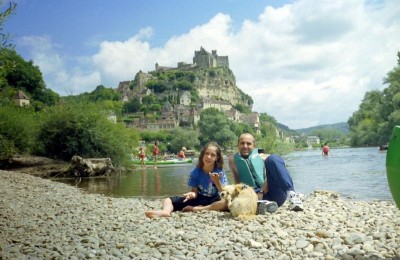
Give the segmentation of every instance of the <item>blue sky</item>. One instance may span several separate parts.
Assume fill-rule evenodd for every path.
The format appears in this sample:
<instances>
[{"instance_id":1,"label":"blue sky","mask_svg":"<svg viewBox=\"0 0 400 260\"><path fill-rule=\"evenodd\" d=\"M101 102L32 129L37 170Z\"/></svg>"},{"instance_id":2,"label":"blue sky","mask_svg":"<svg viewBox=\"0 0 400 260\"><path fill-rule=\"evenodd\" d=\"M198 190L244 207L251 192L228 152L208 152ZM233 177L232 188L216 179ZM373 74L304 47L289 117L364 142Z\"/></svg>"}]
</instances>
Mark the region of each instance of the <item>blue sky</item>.
<instances>
[{"instance_id":1,"label":"blue sky","mask_svg":"<svg viewBox=\"0 0 400 260\"><path fill-rule=\"evenodd\" d=\"M293 129L346 121L358 108L366 91L386 88L382 83L385 75L397 65L397 53L400 49L400 6L398 0L378 1L347 0L327 1L301 0L294 1L238 0L181 0L177 1L149 0L90 0L80 1L58 0L16 0L18 5L16 11L4 24L4 32L12 33L17 52L28 60L32 60L42 71L47 87L62 95L76 94L93 91L98 85L115 88L120 81L132 80L139 70L146 72L154 70L155 63L164 66L174 66L181 61L191 63L195 52L202 46L208 51L217 50L218 55L229 56L230 67L235 75L237 86L254 99L253 110L274 116L277 120Z\"/></svg>"}]
</instances>

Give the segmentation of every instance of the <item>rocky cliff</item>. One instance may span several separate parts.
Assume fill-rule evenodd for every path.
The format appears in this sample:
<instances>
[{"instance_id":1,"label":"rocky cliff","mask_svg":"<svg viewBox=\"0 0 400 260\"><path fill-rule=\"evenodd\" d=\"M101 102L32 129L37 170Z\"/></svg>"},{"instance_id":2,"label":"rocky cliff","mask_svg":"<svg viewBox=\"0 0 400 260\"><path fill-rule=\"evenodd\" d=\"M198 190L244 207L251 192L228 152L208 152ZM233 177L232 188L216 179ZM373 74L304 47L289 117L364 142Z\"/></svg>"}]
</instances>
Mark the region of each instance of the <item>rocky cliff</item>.
<instances>
[{"instance_id":1,"label":"rocky cliff","mask_svg":"<svg viewBox=\"0 0 400 260\"><path fill-rule=\"evenodd\" d=\"M253 104L252 98L237 87L235 77L233 73L229 68L223 66L207 69L194 67L189 70L185 69L183 70L178 68L159 71L153 71L148 73L138 72L134 80L130 81L120 82L117 91L129 100L137 96L145 95L149 94L148 90L160 97L163 96L176 96L175 100L179 100L179 90L196 91L198 96L213 97L217 99L227 101L232 105L241 104L251 109ZM152 83L150 87L149 81Z\"/></svg>"}]
</instances>

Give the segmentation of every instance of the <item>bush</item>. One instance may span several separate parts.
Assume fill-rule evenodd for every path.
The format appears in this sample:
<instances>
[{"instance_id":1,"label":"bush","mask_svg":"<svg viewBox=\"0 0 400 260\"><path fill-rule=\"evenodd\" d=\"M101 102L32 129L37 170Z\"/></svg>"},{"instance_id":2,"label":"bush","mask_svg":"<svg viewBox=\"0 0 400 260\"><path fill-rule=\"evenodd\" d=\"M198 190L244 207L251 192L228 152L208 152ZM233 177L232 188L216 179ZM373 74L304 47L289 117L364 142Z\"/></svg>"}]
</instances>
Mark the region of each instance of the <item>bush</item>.
<instances>
[{"instance_id":1,"label":"bush","mask_svg":"<svg viewBox=\"0 0 400 260\"><path fill-rule=\"evenodd\" d=\"M115 124L107 119L108 114L99 107L94 104L64 104L48 108L46 117L39 131L38 140L37 152L48 157L65 160L70 160L72 156L77 155L88 158L110 157L115 165L123 165L128 162L132 148L136 143L138 139L133 130L126 128L124 124Z\"/></svg>"},{"instance_id":2,"label":"bush","mask_svg":"<svg viewBox=\"0 0 400 260\"><path fill-rule=\"evenodd\" d=\"M38 114L34 112L32 108L26 107L18 107L12 104L8 106L0 107L0 155L5 156L9 156L13 154L19 153L21 154L30 153L31 149L34 145L36 133L38 128L38 124L40 120Z\"/></svg>"}]
</instances>

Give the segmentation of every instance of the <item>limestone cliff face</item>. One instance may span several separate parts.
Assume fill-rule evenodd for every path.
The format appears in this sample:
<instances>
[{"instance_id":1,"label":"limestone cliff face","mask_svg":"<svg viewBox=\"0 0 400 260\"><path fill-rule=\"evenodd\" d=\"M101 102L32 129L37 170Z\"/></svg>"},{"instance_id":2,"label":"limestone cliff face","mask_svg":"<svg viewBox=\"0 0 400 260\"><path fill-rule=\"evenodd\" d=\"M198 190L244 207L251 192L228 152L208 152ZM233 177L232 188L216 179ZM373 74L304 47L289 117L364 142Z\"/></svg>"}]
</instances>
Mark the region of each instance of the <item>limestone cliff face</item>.
<instances>
[{"instance_id":1,"label":"limestone cliff face","mask_svg":"<svg viewBox=\"0 0 400 260\"><path fill-rule=\"evenodd\" d=\"M221 68L217 70L215 74L210 72L205 75L196 78L194 82L195 87L198 89L200 96L215 97L227 101L233 105L242 104L251 108L253 102L250 96L245 94L237 87L235 77L229 69Z\"/></svg>"},{"instance_id":2,"label":"limestone cliff face","mask_svg":"<svg viewBox=\"0 0 400 260\"><path fill-rule=\"evenodd\" d=\"M117 91L127 98L129 100L138 95L141 96L146 95L146 91L150 91L146 88L146 84L149 80L158 81L163 81L169 88L163 93L157 95L176 95L178 94L172 86L179 80L185 80L191 83L195 89L199 91L199 96L214 97L218 99L227 101L232 105L241 104L251 109L253 102L252 98L241 91L236 85L235 76L229 68L223 67L217 67L219 68L205 69L196 68L184 71L174 70L159 72L152 72L148 73L138 72L133 81L120 82ZM178 79L171 76L173 73L182 73L185 75ZM170 79L165 75L169 75Z\"/></svg>"}]
</instances>

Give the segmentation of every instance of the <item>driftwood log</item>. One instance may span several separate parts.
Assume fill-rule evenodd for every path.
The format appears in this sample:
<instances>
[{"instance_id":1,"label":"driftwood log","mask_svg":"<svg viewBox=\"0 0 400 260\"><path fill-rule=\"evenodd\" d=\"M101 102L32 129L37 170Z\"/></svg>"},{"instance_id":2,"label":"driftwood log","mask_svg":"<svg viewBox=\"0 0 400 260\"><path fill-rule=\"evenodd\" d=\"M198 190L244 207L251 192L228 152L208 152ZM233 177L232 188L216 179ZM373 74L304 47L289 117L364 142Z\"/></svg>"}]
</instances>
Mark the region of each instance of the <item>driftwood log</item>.
<instances>
[{"instance_id":1,"label":"driftwood log","mask_svg":"<svg viewBox=\"0 0 400 260\"><path fill-rule=\"evenodd\" d=\"M79 177L87 177L102 176L106 176L110 175L115 172L115 168L113 166L110 158L83 158L79 156L73 156L71 160L71 166L69 172L72 172L74 176Z\"/></svg>"}]
</instances>

